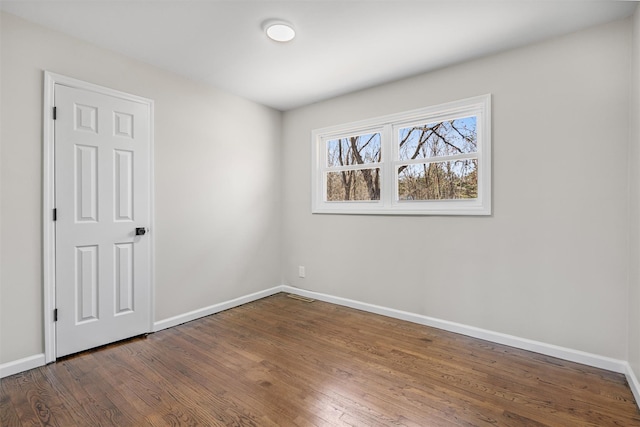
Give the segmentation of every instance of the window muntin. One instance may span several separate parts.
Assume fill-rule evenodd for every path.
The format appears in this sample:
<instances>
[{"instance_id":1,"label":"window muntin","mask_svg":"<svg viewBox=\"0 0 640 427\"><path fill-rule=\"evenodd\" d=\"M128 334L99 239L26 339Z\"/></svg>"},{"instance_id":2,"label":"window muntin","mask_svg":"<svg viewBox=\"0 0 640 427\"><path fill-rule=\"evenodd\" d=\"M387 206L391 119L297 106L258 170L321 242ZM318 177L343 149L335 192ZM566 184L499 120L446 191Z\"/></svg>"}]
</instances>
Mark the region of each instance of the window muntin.
<instances>
[{"instance_id":1,"label":"window muntin","mask_svg":"<svg viewBox=\"0 0 640 427\"><path fill-rule=\"evenodd\" d=\"M382 157L382 138L381 131L374 130L366 133L352 133L336 138L328 137L324 139L324 148L326 155L326 170L324 176L325 202L351 202L376 201L380 200L380 179L381 171L379 167L372 167L380 164Z\"/></svg>"},{"instance_id":2,"label":"window muntin","mask_svg":"<svg viewBox=\"0 0 640 427\"><path fill-rule=\"evenodd\" d=\"M396 201L406 202L437 200L476 199L478 195L478 148L477 115L431 122L426 124L399 125L393 126L396 130L397 160L396 158L397 188Z\"/></svg>"},{"instance_id":3,"label":"window muntin","mask_svg":"<svg viewBox=\"0 0 640 427\"><path fill-rule=\"evenodd\" d=\"M312 133L313 145L312 158L312 213L318 213L430 215L491 215L491 133L490 94L478 97L364 121L315 130Z\"/></svg>"}]
</instances>

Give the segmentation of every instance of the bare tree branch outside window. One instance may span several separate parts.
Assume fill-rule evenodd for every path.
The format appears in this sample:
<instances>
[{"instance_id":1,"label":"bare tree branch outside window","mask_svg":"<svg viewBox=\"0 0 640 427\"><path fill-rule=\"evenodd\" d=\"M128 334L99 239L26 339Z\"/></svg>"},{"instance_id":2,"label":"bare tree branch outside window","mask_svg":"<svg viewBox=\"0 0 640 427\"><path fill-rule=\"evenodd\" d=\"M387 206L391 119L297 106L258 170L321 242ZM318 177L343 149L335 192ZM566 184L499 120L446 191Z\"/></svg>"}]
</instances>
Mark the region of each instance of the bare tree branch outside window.
<instances>
[{"instance_id":1,"label":"bare tree branch outside window","mask_svg":"<svg viewBox=\"0 0 640 427\"><path fill-rule=\"evenodd\" d=\"M478 96L425 107L311 130L312 213L327 214L388 215L492 215L491 94Z\"/></svg>"},{"instance_id":2,"label":"bare tree branch outside window","mask_svg":"<svg viewBox=\"0 0 640 427\"><path fill-rule=\"evenodd\" d=\"M368 168L366 169L344 170L337 172L328 172L327 177L327 201L374 200L380 200L380 168ZM331 167L370 164L375 164L381 162L381 135L377 133L354 136L327 141L327 166Z\"/></svg>"},{"instance_id":3,"label":"bare tree branch outside window","mask_svg":"<svg viewBox=\"0 0 640 427\"><path fill-rule=\"evenodd\" d=\"M416 200L435 200L468 199L476 198L478 193L477 158L443 161L437 158L456 155L477 153L476 117L465 118L408 127L399 130L398 141L398 158L400 162L407 161L424 160L424 162L405 164L398 167L398 199L403 201ZM326 201L355 201L380 200L380 167L349 169L326 173ZM374 167L381 162L381 137L380 132L328 140L326 146L328 167L345 167L370 164Z\"/></svg>"},{"instance_id":4,"label":"bare tree branch outside window","mask_svg":"<svg viewBox=\"0 0 640 427\"><path fill-rule=\"evenodd\" d=\"M448 161L438 161L438 157L477 153L477 130L475 117L464 118L404 128L399 131L399 161L408 160L424 159L429 162L403 165L398 168L398 200L436 200L469 199L477 198L478 190L478 180L477 176L478 162L476 158Z\"/></svg>"}]
</instances>

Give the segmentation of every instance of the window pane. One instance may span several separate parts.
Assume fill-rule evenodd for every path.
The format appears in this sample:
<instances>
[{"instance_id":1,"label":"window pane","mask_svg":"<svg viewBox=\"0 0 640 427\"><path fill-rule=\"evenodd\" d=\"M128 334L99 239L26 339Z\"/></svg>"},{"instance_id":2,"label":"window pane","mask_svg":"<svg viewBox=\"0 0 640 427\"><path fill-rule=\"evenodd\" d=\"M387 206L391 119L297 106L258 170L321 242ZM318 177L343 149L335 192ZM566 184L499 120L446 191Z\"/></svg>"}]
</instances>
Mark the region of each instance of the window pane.
<instances>
[{"instance_id":1,"label":"window pane","mask_svg":"<svg viewBox=\"0 0 640 427\"><path fill-rule=\"evenodd\" d=\"M435 157L477 152L477 141L476 116L404 128L399 130L399 159L404 160Z\"/></svg>"},{"instance_id":2,"label":"window pane","mask_svg":"<svg viewBox=\"0 0 640 427\"><path fill-rule=\"evenodd\" d=\"M417 164L401 166L398 170L398 200L436 200L469 199L477 198L478 192L477 169L477 159L464 160L423 164Z\"/></svg>"},{"instance_id":3,"label":"window pane","mask_svg":"<svg viewBox=\"0 0 640 427\"><path fill-rule=\"evenodd\" d=\"M359 164L376 163L381 161L381 137L380 133L371 133L369 134L353 136L331 140L327 141L327 166L332 167Z\"/></svg>"},{"instance_id":4,"label":"window pane","mask_svg":"<svg viewBox=\"0 0 640 427\"><path fill-rule=\"evenodd\" d=\"M326 177L327 181L327 201L353 201L380 200L380 168L372 169L354 170L335 172L329 172Z\"/></svg>"}]
</instances>

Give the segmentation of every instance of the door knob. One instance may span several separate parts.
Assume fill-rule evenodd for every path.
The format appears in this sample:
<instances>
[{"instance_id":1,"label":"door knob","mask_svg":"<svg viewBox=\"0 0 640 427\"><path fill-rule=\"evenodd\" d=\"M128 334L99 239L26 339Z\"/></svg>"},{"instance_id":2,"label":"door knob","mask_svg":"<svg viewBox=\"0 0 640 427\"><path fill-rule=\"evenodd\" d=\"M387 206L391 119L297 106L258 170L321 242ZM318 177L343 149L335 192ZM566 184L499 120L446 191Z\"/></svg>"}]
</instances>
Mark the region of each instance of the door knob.
<instances>
[{"instance_id":1,"label":"door knob","mask_svg":"<svg viewBox=\"0 0 640 427\"><path fill-rule=\"evenodd\" d=\"M135 234L136 236L140 236L145 235L148 230L144 227L137 227L135 230Z\"/></svg>"}]
</instances>

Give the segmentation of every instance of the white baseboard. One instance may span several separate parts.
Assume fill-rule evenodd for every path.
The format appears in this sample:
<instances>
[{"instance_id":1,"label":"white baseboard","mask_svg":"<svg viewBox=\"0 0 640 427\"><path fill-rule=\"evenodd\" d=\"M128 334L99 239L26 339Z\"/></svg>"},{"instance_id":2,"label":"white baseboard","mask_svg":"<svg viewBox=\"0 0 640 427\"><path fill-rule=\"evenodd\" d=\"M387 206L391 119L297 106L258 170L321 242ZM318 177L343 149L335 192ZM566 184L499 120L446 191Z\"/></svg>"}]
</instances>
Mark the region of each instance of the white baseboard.
<instances>
[{"instance_id":1,"label":"white baseboard","mask_svg":"<svg viewBox=\"0 0 640 427\"><path fill-rule=\"evenodd\" d=\"M420 324L493 342L558 358L599 368L627 375L628 362L624 361L563 347L527 339L457 323L408 312L315 292L287 286L283 286L281 291L336 304L349 307L398 319Z\"/></svg>"},{"instance_id":2,"label":"white baseboard","mask_svg":"<svg viewBox=\"0 0 640 427\"><path fill-rule=\"evenodd\" d=\"M497 343L603 369L624 374L628 382L636 401L640 403L640 383L628 362L572 349L491 331L475 327L394 309L292 287L285 285L281 285L265 290L159 321L154 323L154 332L184 323L282 292L294 294L390 317L449 331ZM0 365L0 378L16 374L31 369L45 365L45 354L35 355Z\"/></svg>"},{"instance_id":3,"label":"white baseboard","mask_svg":"<svg viewBox=\"0 0 640 427\"><path fill-rule=\"evenodd\" d=\"M625 372L624 372L633 395L636 401L637 405L640 405L640 383L629 363L625 361L626 368Z\"/></svg>"},{"instance_id":4,"label":"white baseboard","mask_svg":"<svg viewBox=\"0 0 640 427\"><path fill-rule=\"evenodd\" d=\"M154 323L153 330L154 332L184 323L247 303L284 291L280 285L275 287L214 305L159 321ZM31 356L7 363L0 364L0 378L2 378L45 365L45 353Z\"/></svg>"},{"instance_id":5,"label":"white baseboard","mask_svg":"<svg viewBox=\"0 0 640 427\"><path fill-rule=\"evenodd\" d=\"M286 292L344 306L449 331L509 346L603 369L624 374L629 378L629 373L634 374L626 361L620 360L572 349L514 336L417 314L320 293L284 285L282 285L180 315L154 323L154 331L165 329L222 311L281 292ZM636 390L640 393L640 382Z\"/></svg>"},{"instance_id":6,"label":"white baseboard","mask_svg":"<svg viewBox=\"0 0 640 427\"><path fill-rule=\"evenodd\" d=\"M42 354L38 354L6 363L0 365L0 378L6 377L22 372L45 365L45 356L43 352Z\"/></svg>"},{"instance_id":7,"label":"white baseboard","mask_svg":"<svg viewBox=\"0 0 640 427\"><path fill-rule=\"evenodd\" d=\"M283 291L281 286L277 286L266 290L261 291L248 295L200 309L155 322L153 330L155 332L197 319L203 317L248 303L259 299L264 298Z\"/></svg>"}]
</instances>

